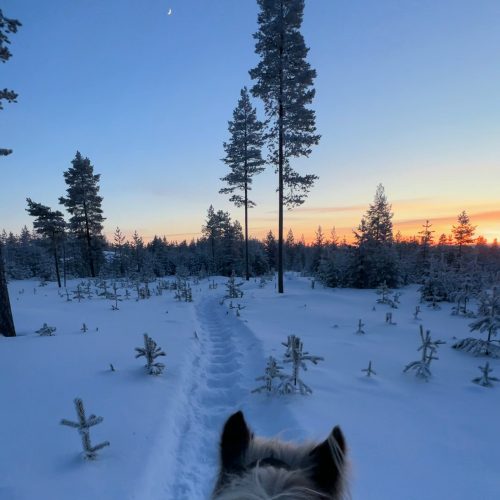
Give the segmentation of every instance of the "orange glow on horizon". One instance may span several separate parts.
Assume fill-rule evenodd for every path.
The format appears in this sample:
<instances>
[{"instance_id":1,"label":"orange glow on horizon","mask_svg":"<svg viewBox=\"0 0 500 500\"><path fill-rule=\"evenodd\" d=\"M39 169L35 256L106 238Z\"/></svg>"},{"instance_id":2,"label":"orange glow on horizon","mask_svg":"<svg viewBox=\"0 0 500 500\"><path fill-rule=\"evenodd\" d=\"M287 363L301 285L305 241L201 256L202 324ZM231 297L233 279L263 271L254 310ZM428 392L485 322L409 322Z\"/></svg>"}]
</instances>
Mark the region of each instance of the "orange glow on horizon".
<instances>
[{"instance_id":1,"label":"orange glow on horizon","mask_svg":"<svg viewBox=\"0 0 500 500\"><path fill-rule=\"evenodd\" d=\"M347 217L338 217L327 210L322 213L313 209L308 211L290 212L285 214L285 238L288 231L291 227L296 243L303 237L307 245L315 241L315 234L320 224L326 241L331 239L331 230L335 226L336 234L340 242L344 239L349 243L354 242L353 230L357 228L361 215ZM473 225L476 225L475 237L482 236L491 244L495 238L500 240L500 210L491 210L478 212L467 212ZM190 241L201 237L201 230L196 231L196 227L202 224L196 220L192 232L170 232L164 228L138 228L137 231L146 243L152 240L155 234L161 238L166 237L167 241L174 242ZM418 236L418 232L422 230L422 226L427 218L409 218L393 218L394 235L399 231L404 238ZM453 215L442 215L433 218L429 217L432 227L434 239L436 243L441 234L450 235L452 226L457 224L457 212ZM271 229L276 237L277 231L274 217L255 218L250 224L250 236L262 240ZM121 228L126 237L130 241L134 230ZM109 242L113 242L113 232L105 232ZM313 212L313 217L301 217L303 212ZM344 212L354 211L354 207L350 207ZM342 225L335 225L335 220L342 223ZM365 211L359 209L361 214ZM350 224L351 220L357 221Z\"/></svg>"}]
</instances>

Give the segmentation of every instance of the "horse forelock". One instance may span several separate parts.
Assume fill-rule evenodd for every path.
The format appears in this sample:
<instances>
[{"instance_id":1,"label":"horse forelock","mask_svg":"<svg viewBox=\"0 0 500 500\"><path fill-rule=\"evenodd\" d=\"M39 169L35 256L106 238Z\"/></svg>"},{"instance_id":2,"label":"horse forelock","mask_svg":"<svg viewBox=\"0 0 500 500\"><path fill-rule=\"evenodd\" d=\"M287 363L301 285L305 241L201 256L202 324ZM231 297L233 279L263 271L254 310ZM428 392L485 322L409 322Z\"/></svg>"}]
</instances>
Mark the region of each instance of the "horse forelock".
<instances>
[{"instance_id":1,"label":"horse forelock","mask_svg":"<svg viewBox=\"0 0 500 500\"><path fill-rule=\"evenodd\" d=\"M334 439L328 439L334 461L339 473L339 483L334 496L325 493L318 490L309 473L314 464L310 454L318 443L305 443L298 445L281 441L277 439L268 439L253 437L245 454L242 474L229 475L224 478L223 485L214 496L212 500L306 500L335 499L350 498L345 489L345 474L346 466L344 454ZM264 462L270 458L286 463L287 468L268 465L259 466L259 460ZM247 469L252 464L257 464Z\"/></svg>"}]
</instances>

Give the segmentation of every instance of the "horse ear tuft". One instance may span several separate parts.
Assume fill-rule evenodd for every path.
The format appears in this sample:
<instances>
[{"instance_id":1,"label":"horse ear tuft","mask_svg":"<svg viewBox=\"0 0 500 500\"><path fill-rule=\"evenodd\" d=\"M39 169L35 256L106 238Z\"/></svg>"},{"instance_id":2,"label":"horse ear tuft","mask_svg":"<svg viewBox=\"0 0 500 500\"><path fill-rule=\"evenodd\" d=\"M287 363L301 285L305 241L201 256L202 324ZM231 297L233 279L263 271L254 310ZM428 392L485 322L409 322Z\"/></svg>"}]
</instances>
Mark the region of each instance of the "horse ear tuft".
<instances>
[{"instance_id":1,"label":"horse ear tuft","mask_svg":"<svg viewBox=\"0 0 500 500\"><path fill-rule=\"evenodd\" d=\"M229 417L224 426L221 438L220 450L221 454L222 469L226 472L233 473L237 472L243 468L243 459L250 442L251 437L251 433L246 423L243 413L240 411Z\"/></svg>"},{"instance_id":2,"label":"horse ear tuft","mask_svg":"<svg viewBox=\"0 0 500 500\"><path fill-rule=\"evenodd\" d=\"M318 445L309 453L312 460L312 478L317 486L326 492L331 493L338 492L342 485L342 480L345 464L345 459L346 447L345 438L340 428L336 425L326 440Z\"/></svg>"}]
</instances>

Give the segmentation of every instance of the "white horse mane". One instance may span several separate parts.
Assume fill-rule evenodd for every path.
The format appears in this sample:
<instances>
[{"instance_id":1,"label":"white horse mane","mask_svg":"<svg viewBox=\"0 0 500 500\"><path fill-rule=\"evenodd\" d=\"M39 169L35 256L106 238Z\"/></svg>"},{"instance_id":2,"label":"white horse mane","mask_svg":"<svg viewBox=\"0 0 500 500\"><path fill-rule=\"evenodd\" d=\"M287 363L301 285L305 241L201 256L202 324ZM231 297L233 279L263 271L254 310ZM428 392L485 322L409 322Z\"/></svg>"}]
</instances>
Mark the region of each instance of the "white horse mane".
<instances>
[{"instance_id":1,"label":"white horse mane","mask_svg":"<svg viewBox=\"0 0 500 500\"><path fill-rule=\"evenodd\" d=\"M223 467L212 500L338 500L351 498L346 489L346 459L344 451L331 433L327 440L332 465L337 470L332 470L332 474L338 474L338 479L334 493L324 493L314 481L312 472L315 466L314 459L311 454L317 447L319 443L305 443L299 445L281 441L277 439L265 439L251 436L248 445L241 457L240 471L233 473L224 473Z\"/></svg>"}]
</instances>

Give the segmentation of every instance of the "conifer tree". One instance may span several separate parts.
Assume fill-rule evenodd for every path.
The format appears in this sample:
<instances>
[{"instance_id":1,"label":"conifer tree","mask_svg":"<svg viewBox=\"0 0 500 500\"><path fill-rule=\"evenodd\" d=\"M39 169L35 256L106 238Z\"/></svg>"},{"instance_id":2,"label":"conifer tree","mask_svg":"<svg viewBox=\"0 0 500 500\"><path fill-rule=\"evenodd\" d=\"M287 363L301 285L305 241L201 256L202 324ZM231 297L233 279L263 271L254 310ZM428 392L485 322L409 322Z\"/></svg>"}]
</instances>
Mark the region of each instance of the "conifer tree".
<instances>
[{"instance_id":1,"label":"conifer tree","mask_svg":"<svg viewBox=\"0 0 500 500\"><path fill-rule=\"evenodd\" d=\"M11 43L7 35L16 33L21 24L18 20L8 18L4 16L2 11L0 8L0 62L5 63L12 55L8 46ZM2 100L10 103L15 103L18 95L17 93L11 90L5 88L0 90L0 110L4 109L3 108ZM0 148L0 156L6 156L12 153L12 149Z\"/></svg>"},{"instance_id":2,"label":"conifer tree","mask_svg":"<svg viewBox=\"0 0 500 500\"><path fill-rule=\"evenodd\" d=\"M0 334L11 337L16 336L10 303L6 277L3 250L3 244L0 240ZM5 18L0 8L0 62L5 63L12 55L8 47L10 41L7 35L12 33L16 33L21 24L18 20ZM4 109L1 101L16 102L17 94L13 91L6 88L0 91L0 110ZM0 156L6 156L12 153L11 149L0 148Z\"/></svg>"},{"instance_id":3,"label":"conifer tree","mask_svg":"<svg viewBox=\"0 0 500 500\"><path fill-rule=\"evenodd\" d=\"M0 238L0 335L3 335L7 337L12 337L16 336L10 301L7 284L3 252L3 243Z\"/></svg>"},{"instance_id":4,"label":"conifer tree","mask_svg":"<svg viewBox=\"0 0 500 500\"><path fill-rule=\"evenodd\" d=\"M251 78L257 81L251 90L253 95L262 99L268 121L269 162L275 166L278 176L278 293L284 293L283 270L283 212L285 205L289 208L301 205L317 177L311 174L301 175L291 167L290 160L295 157L309 156L312 146L319 142L320 136L316 133L315 112L307 107L312 101L315 95L313 84L316 72L306 60L308 50L300 30L303 20L304 0L257 0L260 10L258 17L259 30L254 36L256 43L255 50L261 59L258 65L250 71Z\"/></svg>"},{"instance_id":5,"label":"conifer tree","mask_svg":"<svg viewBox=\"0 0 500 500\"><path fill-rule=\"evenodd\" d=\"M64 220L63 215L60 211L53 211L50 207L34 202L30 198L26 198L28 206L26 211L35 218L33 225L36 232L45 237L50 241L58 285L61 289L61 284L58 249L60 243L64 235L66 224Z\"/></svg>"},{"instance_id":6,"label":"conifer tree","mask_svg":"<svg viewBox=\"0 0 500 500\"><path fill-rule=\"evenodd\" d=\"M421 253L422 261L424 268L428 268L429 262L429 258L430 248L433 242L433 234L435 231L430 229L432 226L428 218L422 226L422 230L417 233L420 235L420 249Z\"/></svg>"},{"instance_id":7,"label":"conifer tree","mask_svg":"<svg viewBox=\"0 0 500 500\"><path fill-rule=\"evenodd\" d=\"M477 226L473 226L470 221L469 217L465 211L462 211L457 218L458 224L452 227L452 232L455 243L458 245L458 254L459 260L462 256L462 247L468 245L472 244L474 240L474 233Z\"/></svg>"},{"instance_id":8,"label":"conifer tree","mask_svg":"<svg viewBox=\"0 0 500 500\"><path fill-rule=\"evenodd\" d=\"M264 163L261 152L264 143L263 132L264 124L257 119L256 109L252 107L247 89L245 86L241 91L240 98L237 106L233 113L233 120L229 122L229 131L231 135L229 142L223 144L226 155L223 160L230 169L230 173L225 176L221 180L227 183L228 187L222 188L219 192L223 194L232 194L230 200L238 207L243 206L245 211L245 264L246 280L249 280L248 231L248 209L256 205L247 197L251 187L253 176L262 172ZM233 194L236 190L244 194Z\"/></svg>"},{"instance_id":9,"label":"conifer tree","mask_svg":"<svg viewBox=\"0 0 500 500\"><path fill-rule=\"evenodd\" d=\"M84 158L78 150L72 162L72 166L63 174L67 185L67 197L59 197L59 203L65 206L70 215L69 226L76 236L84 242L86 257L91 276L95 278L97 271L97 253L99 244L102 238L102 223L105 219L102 215L101 203L103 198L99 194L99 186L100 174L94 174L93 166L88 158Z\"/></svg>"},{"instance_id":10,"label":"conifer tree","mask_svg":"<svg viewBox=\"0 0 500 500\"><path fill-rule=\"evenodd\" d=\"M352 264L353 286L364 288L377 286L382 281L386 281L387 285L391 287L397 285L398 275L396 257L394 247L393 229L392 220L393 215L392 208L387 199L383 185L378 184L373 203L369 207L354 234L357 248Z\"/></svg>"}]
</instances>

